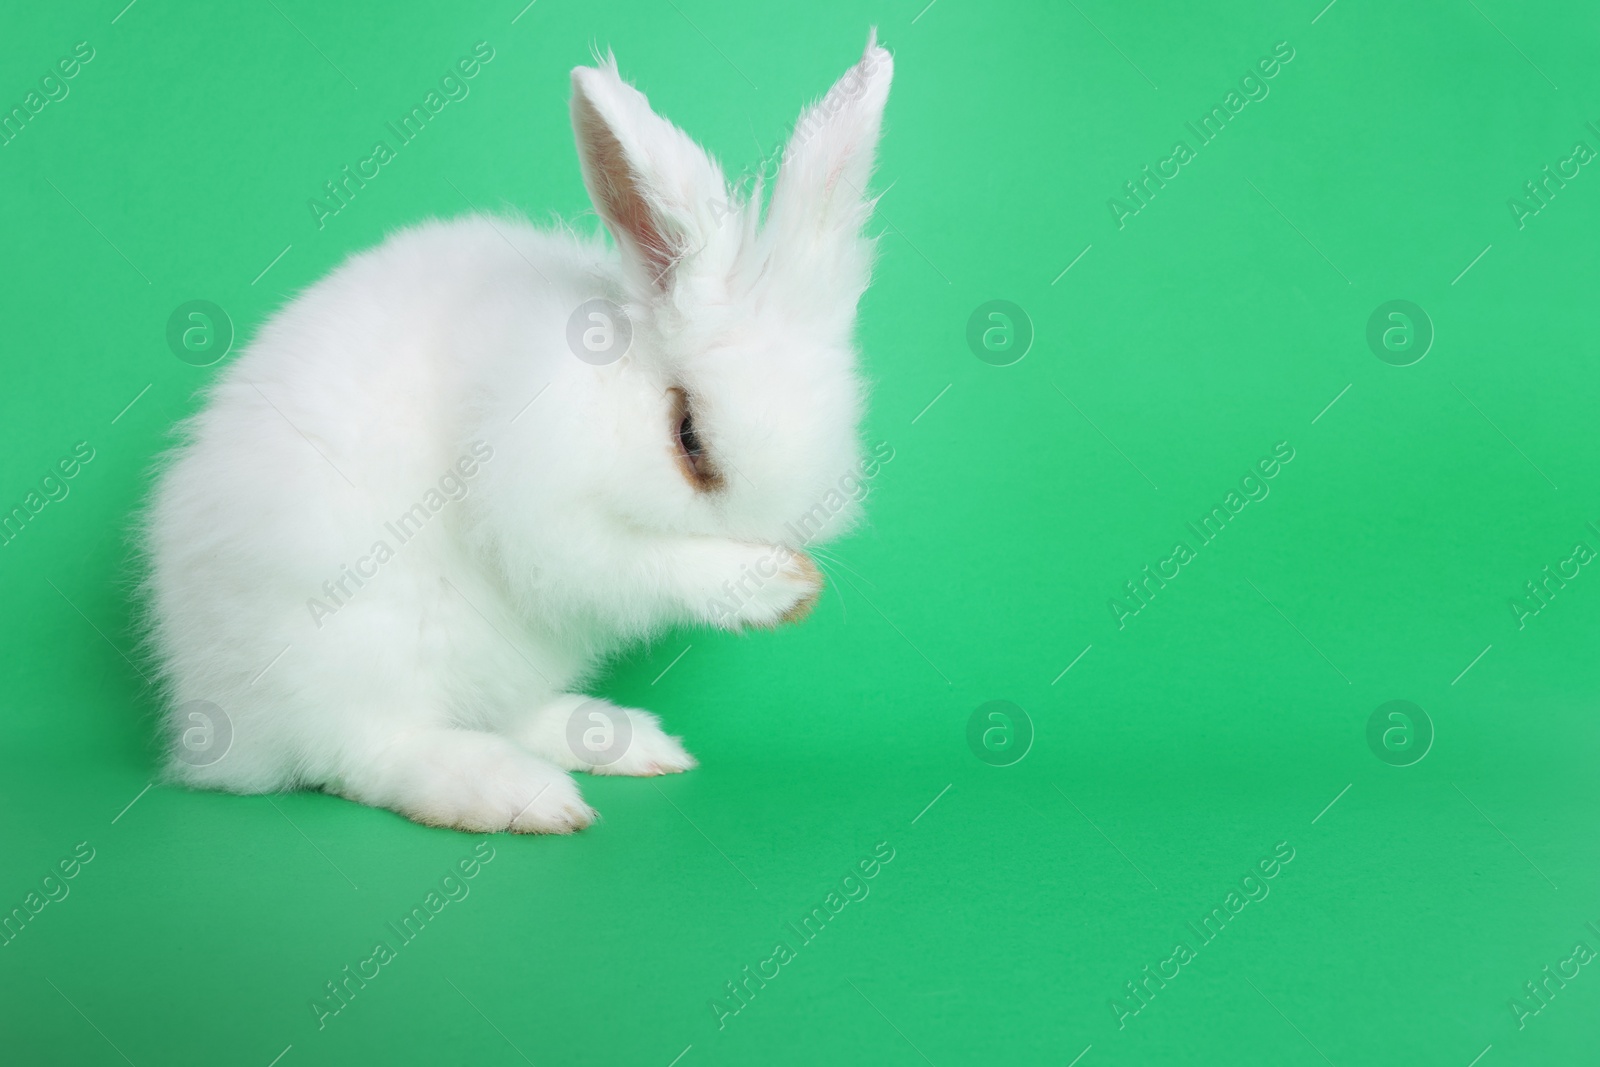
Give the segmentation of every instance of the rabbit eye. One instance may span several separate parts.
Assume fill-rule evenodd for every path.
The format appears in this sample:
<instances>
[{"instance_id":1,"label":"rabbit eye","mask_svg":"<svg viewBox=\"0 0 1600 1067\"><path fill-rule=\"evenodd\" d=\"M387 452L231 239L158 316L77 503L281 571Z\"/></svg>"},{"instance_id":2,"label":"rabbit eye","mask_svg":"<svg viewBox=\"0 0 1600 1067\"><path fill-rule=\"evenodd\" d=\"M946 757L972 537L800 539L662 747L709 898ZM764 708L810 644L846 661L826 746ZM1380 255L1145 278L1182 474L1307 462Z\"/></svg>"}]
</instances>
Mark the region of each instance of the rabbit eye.
<instances>
[{"instance_id":1,"label":"rabbit eye","mask_svg":"<svg viewBox=\"0 0 1600 1067\"><path fill-rule=\"evenodd\" d=\"M709 491L722 486L722 478L711 461L696 429L693 411L689 396L684 390L675 387L668 390L670 401L670 425L677 464L687 481L697 490Z\"/></svg>"}]
</instances>

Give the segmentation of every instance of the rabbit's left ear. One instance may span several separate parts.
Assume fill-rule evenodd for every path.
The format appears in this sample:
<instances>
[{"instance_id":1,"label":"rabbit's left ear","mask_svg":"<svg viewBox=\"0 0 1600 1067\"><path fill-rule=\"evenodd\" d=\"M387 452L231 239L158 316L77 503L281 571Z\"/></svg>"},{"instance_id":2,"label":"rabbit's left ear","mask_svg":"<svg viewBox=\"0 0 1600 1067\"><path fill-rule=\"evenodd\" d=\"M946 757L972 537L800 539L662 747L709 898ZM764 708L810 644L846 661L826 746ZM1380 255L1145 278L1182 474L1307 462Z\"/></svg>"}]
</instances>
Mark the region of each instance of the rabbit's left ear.
<instances>
[{"instance_id":1,"label":"rabbit's left ear","mask_svg":"<svg viewBox=\"0 0 1600 1067\"><path fill-rule=\"evenodd\" d=\"M719 168L687 134L653 112L645 96L621 79L614 57L609 55L599 67L573 69L571 113L583 175L591 200L618 244L625 263L638 279L661 291L671 287L677 267L684 257L704 248L717 229L713 212L716 204L727 201L727 189Z\"/></svg>"},{"instance_id":2,"label":"rabbit's left ear","mask_svg":"<svg viewBox=\"0 0 1600 1067\"><path fill-rule=\"evenodd\" d=\"M854 241L871 212L867 191L893 72L892 55L878 44L874 28L862 57L819 102L801 114L783 157L769 212L779 250L816 242Z\"/></svg>"}]
</instances>

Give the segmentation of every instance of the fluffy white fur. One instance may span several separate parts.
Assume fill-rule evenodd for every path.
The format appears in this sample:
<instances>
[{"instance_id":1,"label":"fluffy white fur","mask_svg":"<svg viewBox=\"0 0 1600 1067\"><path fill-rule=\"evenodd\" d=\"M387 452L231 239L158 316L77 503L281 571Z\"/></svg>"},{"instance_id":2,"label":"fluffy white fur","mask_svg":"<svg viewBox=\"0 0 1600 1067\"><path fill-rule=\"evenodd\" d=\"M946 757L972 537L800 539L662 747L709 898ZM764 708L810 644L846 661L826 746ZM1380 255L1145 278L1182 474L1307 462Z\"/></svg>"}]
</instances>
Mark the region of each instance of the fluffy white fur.
<instances>
[{"instance_id":1,"label":"fluffy white fur","mask_svg":"<svg viewBox=\"0 0 1600 1067\"><path fill-rule=\"evenodd\" d=\"M226 757L203 767L172 757L170 775L191 785L246 793L317 787L427 823L475 831L573 832L594 818L567 770L639 775L684 771L696 762L646 711L610 708L631 720L633 743L616 764L591 768L567 742L568 717L587 698L577 692L607 653L674 623L767 627L805 612L821 582L792 532L858 465L862 397L851 333L871 262L866 189L893 67L873 37L861 62L798 124L763 219L761 190L729 190L716 163L619 76L614 60L573 71L573 118L585 183L617 247L486 216L419 225L348 261L277 314L213 386L161 473L143 528L151 644L165 683L171 752L179 752L184 703L204 699L223 709L234 731ZM627 356L605 367L578 360L566 343L569 315L600 295L625 308L635 331ZM671 390L683 390L718 486L696 485L683 468ZM428 517L403 545L387 525L422 502ZM853 520L848 507L828 516L825 539ZM384 563L372 557L379 540L393 551Z\"/></svg>"}]
</instances>

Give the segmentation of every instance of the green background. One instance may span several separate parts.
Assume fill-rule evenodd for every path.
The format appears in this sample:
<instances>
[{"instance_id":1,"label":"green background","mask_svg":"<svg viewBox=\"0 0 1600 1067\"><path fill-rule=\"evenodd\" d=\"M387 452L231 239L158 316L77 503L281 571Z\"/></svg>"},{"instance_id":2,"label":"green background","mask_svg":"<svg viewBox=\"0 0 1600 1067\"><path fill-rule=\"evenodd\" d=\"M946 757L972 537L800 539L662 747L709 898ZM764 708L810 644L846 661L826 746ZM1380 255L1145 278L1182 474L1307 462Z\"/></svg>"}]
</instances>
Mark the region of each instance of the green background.
<instances>
[{"instance_id":1,"label":"green background","mask_svg":"<svg viewBox=\"0 0 1600 1067\"><path fill-rule=\"evenodd\" d=\"M1589 164L1520 228L1506 201L1582 142L1600 149L1599 10L1579 3L962 3L724 5L705 0L436 4L108 2L13 9L0 40L0 102L9 110L80 40L96 55L0 155L5 394L0 499L7 511L79 440L97 455L0 555L5 601L0 736L0 911L16 907L81 840L96 856L0 955L0 1046L14 1063L277 1063L792 1064L1570 1064L1600 1056L1600 966L1588 965L1521 1028L1508 1002L1600 927L1598 578L1586 567L1520 628L1509 602L1600 524L1594 317L1600 174ZM472 886L320 1031L309 1003L474 848L474 840L321 795L242 798L155 786L154 697L133 664L127 529L167 430L216 371L177 360L164 341L169 313L194 298L225 307L243 344L287 297L396 227L477 207L576 218L587 211L567 124L568 70L607 45L656 106L737 171L758 160L857 57L871 23L897 57L879 170L881 263L858 329L874 397L865 435L896 450L872 486L869 524L827 553L830 589L807 624L769 634L672 633L617 663L603 694L658 711L704 764L681 778L580 782L603 821L573 838L503 837ZM496 51L470 88L320 231L305 203L480 40ZM1107 605L1282 440L1296 458L1125 627ZM1119 230L1108 203L1283 40L1296 54L1221 134ZM720 1030L710 1003L882 841L896 851L869 887ZM1397 368L1367 347L1368 315L1393 298L1420 304L1437 334L1425 359ZM989 366L965 342L971 312L993 298L1025 308L1036 338L1020 363ZM973 710L1000 698L1025 708L1036 737L1020 763L989 766L966 743ZM1437 734L1425 759L1397 768L1368 748L1368 717L1395 698L1417 703ZM1295 857L1210 945L1187 931L1281 841ZM1122 1029L1110 1001L1182 938L1198 955Z\"/></svg>"}]
</instances>

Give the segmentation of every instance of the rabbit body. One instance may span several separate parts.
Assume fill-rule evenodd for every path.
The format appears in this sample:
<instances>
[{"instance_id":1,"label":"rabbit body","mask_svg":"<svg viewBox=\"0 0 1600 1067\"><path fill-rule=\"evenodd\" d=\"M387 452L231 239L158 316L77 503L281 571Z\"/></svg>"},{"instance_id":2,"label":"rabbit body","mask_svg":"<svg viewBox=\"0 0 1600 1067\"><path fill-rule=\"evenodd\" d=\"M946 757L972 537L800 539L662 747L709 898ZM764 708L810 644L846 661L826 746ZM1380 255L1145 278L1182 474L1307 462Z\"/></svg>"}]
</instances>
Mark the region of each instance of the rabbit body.
<instances>
[{"instance_id":1,"label":"rabbit body","mask_svg":"<svg viewBox=\"0 0 1600 1067\"><path fill-rule=\"evenodd\" d=\"M861 391L850 333L870 263L865 190L892 64L872 41L862 61L797 126L764 219L759 186L748 199L729 191L715 163L618 77L614 61L574 71L573 117L586 184L616 244L486 216L419 225L348 261L282 310L214 384L161 473L143 528L152 651L166 689L171 776L192 785L251 793L315 786L431 824L476 831L571 832L594 818L567 771L640 775L685 771L696 762L651 714L583 696L581 689L607 655L668 625L769 626L804 614L821 588L803 545L838 534L855 518L854 497L817 507L860 470Z\"/></svg>"}]
</instances>

